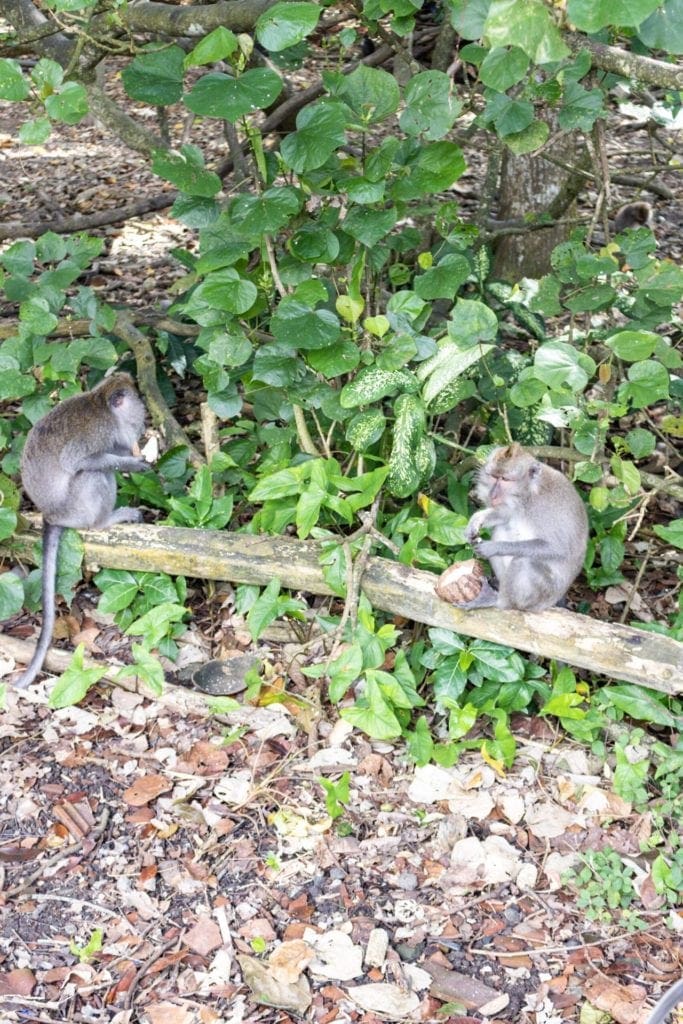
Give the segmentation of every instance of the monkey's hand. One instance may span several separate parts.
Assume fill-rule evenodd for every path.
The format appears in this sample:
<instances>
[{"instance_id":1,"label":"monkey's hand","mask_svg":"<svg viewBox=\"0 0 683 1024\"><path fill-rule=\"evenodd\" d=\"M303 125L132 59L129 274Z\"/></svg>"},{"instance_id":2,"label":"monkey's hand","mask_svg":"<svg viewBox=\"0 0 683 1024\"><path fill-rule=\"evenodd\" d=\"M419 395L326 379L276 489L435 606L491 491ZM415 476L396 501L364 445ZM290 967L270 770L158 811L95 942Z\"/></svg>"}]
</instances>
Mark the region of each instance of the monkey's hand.
<instances>
[{"instance_id":1,"label":"monkey's hand","mask_svg":"<svg viewBox=\"0 0 683 1024\"><path fill-rule=\"evenodd\" d=\"M465 531L465 538L471 545L476 539L484 527L487 518L488 510L483 509L474 513L467 524Z\"/></svg>"},{"instance_id":2,"label":"monkey's hand","mask_svg":"<svg viewBox=\"0 0 683 1024\"><path fill-rule=\"evenodd\" d=\"M119 459L119 463L116 468L121 472L130 473L141 473L148 472L153 466L142 457L127 456Z\"/></svg>"},{"instance_id":3,"label":"monkey's hand","mask_svg":"<svg viewBox=\"0 0 683 1024\"><path fill-rule=\"evenodd\" d=\"M477 556L486 559L488 559L498 554L498 545L495 541L489 540L478 540L472 545Z\"/></svg>"}]
</instances>

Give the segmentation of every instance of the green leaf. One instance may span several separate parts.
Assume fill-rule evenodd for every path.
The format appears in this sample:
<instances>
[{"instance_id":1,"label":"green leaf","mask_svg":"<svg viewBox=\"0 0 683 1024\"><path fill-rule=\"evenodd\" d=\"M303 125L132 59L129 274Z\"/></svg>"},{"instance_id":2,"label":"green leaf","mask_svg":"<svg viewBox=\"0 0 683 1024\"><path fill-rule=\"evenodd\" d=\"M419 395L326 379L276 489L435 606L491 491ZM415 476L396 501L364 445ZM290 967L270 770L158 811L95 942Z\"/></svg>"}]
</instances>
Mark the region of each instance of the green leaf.
<instances>
[{"instance_id":1,"label":"green leaf","mask_svg":"<svg viewBox=\"0 0 683 1024\"><path fill-rule=\"evenodd\" d=\"M363 125L376 124L393 114L398 108L400 101L400 90L395 78L392 74L381 69L361 65L343 79L337 94L359 118Z\"/></svg>"},{"instance_id":2,"label":"green leaf","mask_svg":"<svg viewBox=\"0 0 683 1024\"><path fill-rule=\"evenodd\" d=\"M0 574L0 620L6 620L20 611L24 602L24 589L21 581L14 573L8 572Z\"/></svg>"},{"instance_id":3,"label":"green leaf","mask_svg":"<svg viewBox=\"0 0 683 1024\"><path fill-rule=\"evenodd\" d=\"M625 460L615 455L610 459L610 466L617 479L623 484L624 488L629 495L636 495L640 489L641 483L640 473L635 466L630 460Z\"/></svg>"},{"instance_id":4,"label":"green leaf","mask_svg":"<svg viewBox=\"0 0 683 1024\"><path fill-rule=\"evenodd\" d=\"M485 23L490 5L490 0L449 0L451 22L457 33L465 39L472 40L478 40L483 36Z\"/></svg>"},{"instance_id":5,"label":"green leaf","mask_svg":"<svg viewBox=\"0 0 683 1024\"><path fill-rule=\"evenodd\" d=\"M202 39L184 58L184 64L185 68L204 65L222 60L236 51L240 45L234 33L223 26L219 26Z\"/></svg>"},{"instance_id":6,"label":"green leaf","mask_svg":"<svg viewBox=\"0 0 683 1024\"><path fill-rule=\"evenodd\" d=\"M450 739L455 740L460 739L469 733L475 724L478 717L478 709L472 704L468 702L462 707L456 706L451 709L449 716L448 731Z\"/></svg>"},{"instance_id":7,"label":"green leaf","mask_svg":"<svg viewBox=\"0 0 683 1024\"><path fill-rule=\"evenodd\" d=\"M49 706L56 709L74 705L80 702L85 696L90 688L106 674L107 670L106 666L84 669L84 644L79 644L66 670L57 681L50 694L49 701Z\"/></svg>"},{"instance_id":8,"label":"green leaf","mask_svg":"<svg viewBox=\"0 0 683 1024\"><path fill-rule=\"evenodd\" d=\"M310 351L307 356L308 363L315 371L322 374L325 378L330 379L352 372L358 365L360 361L360 353L357 345L350 341L339 341L328 347Z\"/></svg>"},{"instance_id":9,"label":"green leaf","mask_svg":"<svg viewBox=\"0 0 683 1024\"><path fill-rule=\"evenodd\" d=\"M298 494L303 485L304 474L308 472L303 465L295 467L287 468L279 471L262 478L251 491L248 496L250 501L259 502L269 500L276 500Z\"/></svg>"},{"instance_id":10,"label":"green leaf","mask_svg":"<svg viewBox=\"0 0 683 1024\"><path fill-rule=\"evenodd\" d=\"M142 645L133 643L131 648L134 660L133 665L125 665L116 673L116 678L137 677L151 689L155 695L159 696L163 693L165 680L163 666L155 655L146 650Z\"/></svg>"},{"instance_id":11,"label":"green leaf","mask_svg":"<svg viewBox=\"0 0 683 1024\"><path fill-rule=\"evenodd\" d=\"M34 67L31 73L31 79L38 88L44 97L58 90L64 79L64 70L58 63L50 59L45 58L41 58Z\"/></svg>"},{"instance_id":12,"label":"green leaf","mask_svg":"<svg viewBox=\"0 0 683 1024\"><path fill-rule=\"evenodd\" d=\"M577 82L568 80L565 84L563 103L558 116L560 127L565 131L569 132L577 130L585 132L589 132L600 115L605 111L604 104L604 95L600 89L587 90Z\"/></svg>"},{"instance_id":13,"label":"green leaf","mask_svg":"<svg viewBox=\"0 0 683 1024\"><path fill-rule=\"evenodd\" d=\"M239 316L245 313L253 306L258 294L256 286L250 281L241 278L238 272L231 267L208 275L197 288L193 294L193 298L206 304L211 308L225 311Z\"/></svg>"},{"instance_id":14,"label":"green leaf","mask_svg":"<svg viewBox=\"0 0 683 1024\"><path fill-rule=\"evenodd\" d=\"M652 49L660 49L671 55L679 55L683 53L683 0L666 0L638 29L637 35L645 45Z\"/></svg>"},{"instance_id":15,"label":"green leaf","mask_svg":"<svg viewBox=\"0 0 683 1024\"><path fill-rule=\"evenodd\" d=\"M169 181L182 191L189 195L207 198L213 197L221 188L221 180L217 174L205 169L203 155L197 147L190 145L183 145L178 153L165 150L155 150L151 169L165 180Z\"/></svg>"},{"instance_id":16,"label":"green leaf","mask_svg":"<svg viewBox=\"0 0 683 1024\"><path fill-rule=\"evenodd\" d=\"M641 428L634 428L626 433L624 440L628 449L636 459L640 459L645 458L652 454L656 446L656 437L651 431Z\"/></svg>"},{"instance_id":17,"label":"green leaf","mask_svg":"<svg viewBox=\"0 0 683 1024\"><path fill-rule=\"evenodd\" d=\"M540 714L545 715L552 715L563 719L579 721L586 717L586 711L582 706L585 699L578 693L572 692L568 693L555 694L540 708Z\"/></svg>"},{"instance_id":18,"label":"green leaf","mask_svg":"<svg viewBox=\"0 0 683 1024\"><path fill-rule=\"evenodd\" d=\"M454 343L447 339L440 343L438 352L429 359L424 361L418 369L417 374L423 385L422 396L426 404L430 405L449 389L455 380L490 351L495 347L489 344L482 344L468 348L463 351Z\"/></svg>"},{"instance_id":19,"label":"green leaf","mask_svg":"<svg viewBox=\"0 0 683 1024\"><path fill-rule=\"evenodd\" d=\"M683 519L680 518L673 521L668 525L655 525L653 528L655 533L664 540L678 548L683 548Z\"/></svg>"},{"instance_id":20,"label":"green leaf","mask_svg":"<svg viewBox=\"0 0 683 1024\"><path fill-rule=\"evenodd\" d=\"M437 265L415 279L414 286L416 292L422 299L429 301L438 298L453 299L461 285L466 281L470 273L470 265L466 257L460 254L449 254L441 259Z\"/></svg>"},{"instance_id":21,"label":"green leaf","mask_svg":"<svg viewBox=\"0 0 683 1024\"><path fill-rule=\"evenodd\" d=\"M567 388L574 392L580 392L584 390L589 380L589 375L580 354L569 344L562 342L549 342L538 349L534 361L534 375L549 387L555 390L561 391Z\"/></svg>"},{"instance_id":22,"label":"green leaf","mask_svg":"<svg viewBox=\"0 0 683 1024\"><path fill-rule=\"evenodd\" d=\"M495 47L487 55L480 67L480 77L483 84L499 92L505 92L514 85L521 81L525 75L529 66L529 57L524 51L516 47Z\"/></svg>"},{"instance_id":23,"label":"green leaf","mask_svg":"<svg viewBox=\"0 0 683 1024\"><path fill-rule=\"evenodd\" d=\"M298 174L314 170L322 166L336 149L345 142L346 109L340 102L324 100L303 108L297 117L297 130L286 135L281 144L281 155L288 166Z\"/></svg>"},{"instance_id":24,"label":"green leaf","mask_svg":"<svg viewBox=\"0 0 683 1024\"><path fill-rule=\"evenodd\" d=\"M550 131L548 124L544 121L534 120L527 128L522 131L510 134L505 136L505 145L516 155L522 155L533 152L543 146L549 137Z\"/></svg>"},{"instance_id":25,"label":"green leaf","mask_svg":"<svg viewBox=\"0 0 683 1024\"><path fill-rule=\"evenodd\" d=\"M605 342L618 358L628 362L635 362L647 359L652 355L659 339L658 335L653 332L642 330L624 330L608 337Z\"/></svg>"},{"instance_id":26,"label":"green leaf","mask_svg":"<svg viewBox=\"0 0 683 1024\"><path fill-rule=\"evenodd\" d=\"M17 526L17 514L14 509L0 505L0 540L6 539L12 536ZM0 493L0 500L7 500L7 495L4 493ZM5 478L5 482L10 486L9 482Z\"/></svg>"},{"instance_id":27,"label":"green leaf","mask_svg":"<svg viewBox=\"0 0 683 1024\"><path fill-rule=\"evenodd\" d=\"M386 424L386 418L380 409L371 409L360 413L349 422L346 431L347 440L356 451L366 451L379 440L384 432Z\"/></svg>"},{"instance_id":28,"label":"green leaf","mask_svg":"<svg viewBox=\"0 0 683 1024\"><path fill-rule=\"evenodd\" d=\"M360 677L363 667L363 659L362 652L358 644L352 644L342 651L336 659L325 667L330 680L329 687L329 700L337 704L344 696L353 683Z\"/></svg>"},{"instance_id":29,"label":"green leaf","mask_svg":"<svg viewBox=\"0 0 683 1024\"><path fill-rule=\"evenodd\" d=\"M317 524L320 512L327 495L327 489L312 481L300 495L296 509L296 525L299 538L304 539L310 535L311 531Z\"/></svg>"},{"instance_id":30,"label":"green leaf","mask_svg":"<svg viewBox=\"0 0 683 1024\"><path fill-rule=\"evenodd\" d=\"M592 34L608 26L637 27L659 6L660 0L621 0L615 5L614 0L568 0L567 14L578 30Z\"/></svg>"},{"instance_id":31,"label":"green leaf","mask_svg":"<svg viewBox=\"0 0 683 1024\"><path fill-rule=\"evenodd\" d=\"M410 79L405 87L404 100L406 105L400 116L399 122L402 130L409 135L434 140L442 138L451 128L462 107L452 94L453 88L452 82L448 75L440 71L427 71L419 73Z\"/></svg>"},{"instance_id":32,"label":"green leaf","mask_svg":"<svg viewBox=\"0 0 683 1024\"><path fill-rule=\"evenodd\" d=\"M483 37L492 47L516 46L525 52L537 65L561 60L569 56L569 51L549 11L540 0L492 0L484 26Z\"/></svg>"},{"instance_id":33,"label":"green leaf","mask_svg":"<svg viewBox=\"0 0 683 1024\"><path fill-rule=\"evenodd\" d=\"M340 395L340 403L343 408L354 408L361 405L367 405L376 403L382 398L395 393L400 389L406 391L413 392L417 391L419 386L415 377L409 372L405 370L387 371L372 366L363 369L359 372L355 379L347 383L343 388Z\"/></svg>"},{"instance_id":34,"label":"green leaf","mask_svg":"<svg viewBox=\"0 0 683 1024\"><path fill-rule=\"evenodd\" d=\"M259 238L264 234L274 234L285 226L300 211L303 199L301 192L289 184L271 187L259 196L243 195L237 196L230 205L230 222L240 233Z\"/></svg>"},{"instance_id":35,"label":"green leaf","mask_svg":"<svg viewBox=\"0 0 683 1024\"><path fill-rule=\"evenodd\" d=\"M320 6L316 3L294 2L290 3L278 3L271 7L258 18L255 27L255 34L260 43L270 52L279 52L297 44L315 29L321 12Z\"/></svg>"},{"instance_id":36,"label":"green leaf","mask_svg":"<svg viewBox=\"0 0 683 1024\"><path fill-rule=\"evenodd\" d=\"M506 102L501 106L494 119L495 128L502 140L511 135L518 136L532 125L534 121L534 107L530 101L510 99L506 97Z\"/></svg>"},{"instance_id":37,"label":"green leaf","mask_svg":"<svg viewBox=\"0 0 683 1024\"><path fill-rule=\"evenodd\" d=\"M391 186L391 195L395 200L408 201L420 198L427 194L440 192L449 188L466 170L466 164L460 147L454 143L445 141L422 144L413 151L406 165L408 175L397 179Z\"/></svg>"},{"instance_id":38,"label":"green leaf","mask_svg":"<svg viewBox=\"0 0 683 1024\"><path fill-rule=\"evenodd\" d=\"M335 314L326 309L314 310L291 297L284 297L271 320L271 331L278 341L304 350L324 348L336 342L341 332L339 321Z\"/></svg>"},{"instance_id":39,"label":"green leaf","mask_svg":"<svg viewBox=\"0 0 683 1024\"><path fill-rule=\"evenodd\" d=\"M624 712L630 717L668 728L675 728L678 720L654 695L643 688L625 683L616 685L602 687L600 691L600 697L605 698L612 704Z\"/></svg>"},{"instance_id":40,"label":"green leaf","mask_svg":"<svg viewBox=\"0 0 683 1024\"><path fill-rule=\"evenodd\" d=\"M143 636L145 644L149 649L158 647L162 640L171 633L173 624L181 621L187 613L187 609L182 605L170 602L165 602L151 609L129 625L126 631L129 635Z\"/></svg>"},{"instance_id":41,"label":"green leaf","mask_svg":"<svg viewBox=\"0 0 683 1024\"><path fill-rule=\"evenodd\" d=\"M280 608L278 599L280 592L280 582L278 578L273 578L252 606L247 615L246 623L253 640L257 640L265 628L275 621L280 613Z\"/></svg>"},{"instance_id":42,"label":"green leaf","mask_svg":"<svg viewBox=\"0 0 683 1024\"><path fill-rule=\"evenodd\" d=\"M53 120L72 125L76 124L85 117L89 110L86 90L81 84L74 82L66 82L58 94L51 95L45 101L45 107L47 112Z\"/></svg>"},{"instance_id":43,"label":"green leaf","mask_svg":"<svg viewBox=\"0 0 683 1024\"><path fill-rule=\"evenodd\" d=\"M38 335L49 335L57 325L59 319L50 311L48 301L40 296L35 296L20 305L19 315L22 322L31 333Z\"/></svg>"},{"instance_id":44,"label":"green leaf","mask_svg":"<svg viewBox=\"0 0 683 1024\"><path fill-rule=\"evenodd\" d=\"M182 94L185 53L179 46L170 46L160 50L139 54L122 72L121 76L125 91L132 99L157 106L165 106L178 102Z\"/></svg>"},{"instance_id":45,"label":"green leaf","mask_svg":"<svg viewBox=\"0 0 683 1024\"><path fill-rule=\"evenodd\" d=\"M369 210L364 207L351 207L343 223L343 228L350 236L369 248L372 248L391 231L397 221L397 211L392 207L382 210Z\"/></svg>"},{"instance_id":46,"label":"green leaf","mask_svg":"<svg viewBox=\"0 0 683 1024\"><path fill-rule=\"evenodd\" d=\"M415 337L408 333L402 333L394 336L378 354L376 362L381 369L390 370L400 369L412 360L418 353L418 348Z\"/></svg>"},{"instance_id":47,"label":"green leaf","mask_svg":"<svg viewBox=\"0 0 683 1024\"><path fill-rule=\"evenodd\" d=\"M289 249L296 258L306 262L315 263L334 263L340 251L340 245L338 237L332 230L318 223L310 223L304 225L296 231L289 241Z\"/></svg>"},{"instance_id":48,"label":"green leaf","mask_svg":"<svg viewBox=\"0 0 683 1024\"><path fill-rule=\"evenodd\" d=\"M41 145L45 143L50 136L52 129L51 121L47 118L37 118L23 123L19 130L19 138L22 143L26 145Z\"/></svg>"},{"instance_id":49,"label":"green leaf","mask_svg":"<svg viewBox=\"0 0 683 1024\"><path fill-rule=\"evenodd\" d=\"M618 391L619 400L623 402L629 401L634 409L646 407L669 397L669 378L666 369L659 363L653 360L646 360L630 366L627 375L629 379L621 384Z\"/></svg>"},{"instance_id":50,"label":"green leaf","mask_svg":"<svg viewBox=\"0 0 683 1024\"><path fill-rule=\"evenodd\" d=\"M426 426L423 401L415 395L404 394L399 396L394 404L395 421L393 435L393 445L389 461L390 471L388 482L391 492L398 497L407 497L417 489L423 477L423 466L418 464L417 455L419 443L423 439Z\"/></svg>"},{"instance_id":51,"label":"green leaf","mask_svg":"<svg viewBox=\"0 0 683 1024\"><path fill-rule=\"evenodd\" d=\"M429 763L432 759L434 748L434 743L432 738L427 720L424 716L420 716L420 718L416 721L414 731L409 731L406 737L407 751L410 756L418 766L423 766Z\"/></svg>"},{"instance_id":52,"label":"green leaf","mask_svg":"<svg viewBox=\"0 0 683 1024\"><path fill-rule=\"evenodd\" d=\"M232 77L220 72L209 73L198 80L189 93L183 97L183 101L190 110L205 117L221 118L233 122L246 114L267 107L275 100L282 90L282 80L274 71L264 68L246 70L239 78Z\"/></svg>"},{"instance_id":53,"label":"green leaf","mask_svg":"<svg viewBox=\"0 0 683 1024\"><path fill-rule=\"evenodd\" d=\"M19 101L23 100L28 96L30 89L28 83L24 78L20 64L15 60L7 58L0 58L0 99L12 101Z\"/></svg>"},{"instance_id":54,"label":"green leaf","mask_svg":"<svg viewBox=\"0 0 683 1024\"><path fill-rule=\"evenodd\" d=\"M139 583L134 573L118 570L104 570L97 574L94 581L102 593L98 605L98 610L103 613L114 614L130 606L139 592Z\"/></svg>"},{"instance_id":55,"label":"green leaf","mask_svg":"<svg viewBox=\"0 0 683 1024\"><path fill-rule=\"evenodd\" d=\"M481 301L459 298L451 315L451 319L447 325L449 337L454 341L464 346L481 341L491 341L495 339L498 332L498 321L495 313Z\"/></svg>"},{"instance_id":56,"label":"green leaf","mask_svg":"<svg viewBox=\"0 0 683 1024\"><path fill-rule=\"evenodd\" d=\"M401 725L383 696L379 687L374 680L368 679L366 685L366 705L360 702L349 708L343 708L340 716L362 730L373 739L387 740L401 736Z\"/></svg>"},{"instance_id":57,"label":"green leaf","mask_svg":"<svg viewBox=\"0 0 683 1024\"><path fill-rule=\"evenodd\" d=\"M616 537L609 535L601 540L599 544L600 557L603 568L609 573L616 573L622 563L624 558L625 550L623 542Z\"/></svg>"}]
</instances>

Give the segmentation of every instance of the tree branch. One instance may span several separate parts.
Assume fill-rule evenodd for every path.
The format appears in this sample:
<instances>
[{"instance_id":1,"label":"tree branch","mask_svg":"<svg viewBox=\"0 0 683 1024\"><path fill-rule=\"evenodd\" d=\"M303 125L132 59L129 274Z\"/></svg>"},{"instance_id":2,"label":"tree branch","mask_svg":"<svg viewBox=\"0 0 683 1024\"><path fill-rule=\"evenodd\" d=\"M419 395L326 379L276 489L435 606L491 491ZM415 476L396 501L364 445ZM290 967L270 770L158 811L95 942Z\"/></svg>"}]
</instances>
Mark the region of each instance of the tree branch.
<instances>
[{"instance_id":1,"label":"tree branch","mask_svg":"<svg viewBox=\"0 0 683 1024\"><path fill-rule=\"evenodd\" d=\"M681 66L656 60L616 47L609 46L589 39L584 35L569 32L562 37L575 55L586 49L591 55L593 66L607 72L611 72L632 80L675 90L683 89L683 70Z\"/></svg>"},{"instance_id":2,"label":"tree branch","mask_svg":"<svg viewBox=\"0 0 683 1024\"><path fill-rule=\"evenodd\" d=\"M159 388L156 378L156 364L151 344L146 336L136 328L126 313L119 312L112 332L129 346L136 360L137 378L140 390L146 401L154 423L160 428L168 444L172 446L181 445L189 449L191 463L196 466L202 465L204 460L188 439L184 431L171 412Z\"/></svg>"},{"instance_id":3,"label":"tree branch","mask_svg":"<svg viewBox=\"0 0 683 1024\"><path fill-rule=\"evenodd\" d=\"M252 30L258 17L274 4L276 0L221 0L211 4L193 4L189 7L150 1L120 8L117 14L127 31L158 36L163 35L173 37L195 37L202 36L219 27L224 27L237 32L247 32ZM101 30L105 30L108 15L92 21L92 32L97 29L98 21L102 22Z\"/></svg>"}]
</instances>

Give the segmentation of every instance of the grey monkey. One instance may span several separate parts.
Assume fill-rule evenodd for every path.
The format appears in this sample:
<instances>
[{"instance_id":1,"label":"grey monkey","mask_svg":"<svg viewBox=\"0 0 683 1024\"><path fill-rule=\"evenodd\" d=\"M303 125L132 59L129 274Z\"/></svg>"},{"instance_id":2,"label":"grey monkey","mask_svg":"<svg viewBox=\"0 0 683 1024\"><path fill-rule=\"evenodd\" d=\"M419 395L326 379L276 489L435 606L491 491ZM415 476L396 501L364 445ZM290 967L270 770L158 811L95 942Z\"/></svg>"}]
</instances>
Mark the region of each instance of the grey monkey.
<instances>
[{"instance_id":1,"label":"grey monkey","mask_svg":"<svg viewBox=\"0 0 683 1024\"><path fill-rule=\"evenodd\" d=\"M517 443L493 451L478 475L475 492L478 499L485 507L473 514L466 528L466 539L472 544L476 554L490 561L498 586L497 591L486 581L477 597L459 606L465 608L496 606L503 609L537 611L551 607L561 601L583 564L588 538L588 524L584 504L570 481L561 473L534 458ZM482 529L492 529L491 540L479 540Z\"/></svg>"},{"instance_id":2,"label":"grey monkey","mask_svg":"<svg viewBox=\"0 0 683 1024\"><path fill-rule=\"evenodd\" d=\"M145 408L136 391L131 377L126 373L117 373L107 378L89 392L71 397L56 406L33 426L28 435L22 456L21 471L23 487L33 503L43 514L42 626L36 650L25 672L15 684L19 689L28 687L40 672L51 641L55 618L55 595L58 551L61 534L66 527L80 528L103 527L124 522L136 522L142 518L139 510L127 507L115 509L116 495L116 472L144 472L151 467L139 454L133 454L144 427Z\"/></svg>"}]
</instances>

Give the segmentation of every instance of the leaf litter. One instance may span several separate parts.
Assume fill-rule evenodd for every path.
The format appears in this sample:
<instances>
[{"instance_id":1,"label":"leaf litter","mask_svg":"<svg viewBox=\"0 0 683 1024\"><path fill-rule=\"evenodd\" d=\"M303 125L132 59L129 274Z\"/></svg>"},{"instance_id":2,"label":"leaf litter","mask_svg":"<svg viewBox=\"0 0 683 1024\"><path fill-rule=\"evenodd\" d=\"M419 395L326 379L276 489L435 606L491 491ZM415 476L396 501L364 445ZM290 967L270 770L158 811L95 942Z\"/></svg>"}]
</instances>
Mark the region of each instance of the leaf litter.
<instances>
[{"instance_id":1,"label":"leaf litter","mask_svg":"<svg viewBox=\"0 0 683 1024\"><path fill-rule=\"evenodd\" d=\"M83 707L51 711L42 684L26 699L10 691L1 724L2 754L0 865L3 873L0 955L0 1015L2 1022L67 1019L125 1024L316 1020L516 1020L543 1024L609 1013L618 1024L641 1024L656 993L675 980L682 916L657 902L647 861L638 855L647 820L614 793L599 760L563 741L523 740L513 770L504 778L472 752L451 768L409 765L402 744L373 743L338 720L330 707L317 714L318 749L284 706L242 707L229 715L205 716L173 703L116 690L91 692ZM576 889L567 884L566 872L580 864L582 852L611 845L630 854L641 897L644 928L633 933L620 918L592 923L576 905ZM337 820L330 815L319 778L335 779L350 771L349 805Z\"/></svg>"}]
</instances>

